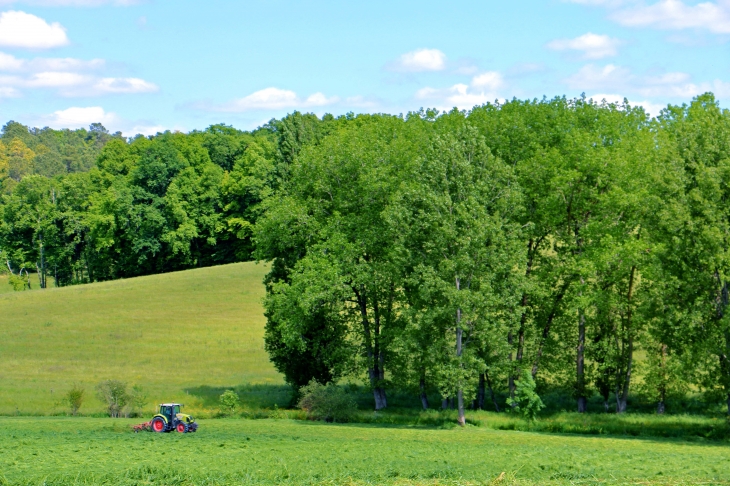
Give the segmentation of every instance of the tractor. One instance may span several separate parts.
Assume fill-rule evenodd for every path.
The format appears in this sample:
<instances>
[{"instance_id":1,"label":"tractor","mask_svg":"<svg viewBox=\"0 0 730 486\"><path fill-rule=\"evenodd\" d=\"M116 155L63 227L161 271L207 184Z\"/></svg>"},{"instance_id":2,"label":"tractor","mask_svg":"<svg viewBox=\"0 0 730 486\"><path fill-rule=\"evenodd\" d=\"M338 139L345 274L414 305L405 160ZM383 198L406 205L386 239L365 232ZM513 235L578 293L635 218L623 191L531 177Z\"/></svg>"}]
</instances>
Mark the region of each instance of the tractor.
<instances>
[{"instance_id":1,"label":"tractor","mask_svg":"<svg viewBox=\"0 0 730 486\"><path fill-rule=\"evenodd\" d=\"M180 433L195 432L198 426L194 419L191 415L184 414L180 412L182 405L175 403L165 403L160 405L159 413L155 415L148 425L152 431L157 433L168 432L175 430Z\"/></svg>"}]
</instances>

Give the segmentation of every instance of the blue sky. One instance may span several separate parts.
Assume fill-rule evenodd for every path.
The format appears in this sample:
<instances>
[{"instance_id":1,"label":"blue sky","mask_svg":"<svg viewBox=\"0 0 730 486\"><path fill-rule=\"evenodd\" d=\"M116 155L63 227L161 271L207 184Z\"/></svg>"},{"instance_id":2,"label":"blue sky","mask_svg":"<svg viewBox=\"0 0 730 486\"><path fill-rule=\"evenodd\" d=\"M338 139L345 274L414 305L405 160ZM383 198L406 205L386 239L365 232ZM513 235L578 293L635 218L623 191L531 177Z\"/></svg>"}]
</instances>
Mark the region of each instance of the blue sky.
<instances>
[{"instance_id":1,"label":"blue sky","mask_svg":"<svg viewBox=\"0 0 730 486\"><path fill-rule=\"evenodd\" d=\"M423 107L467 109L474 105L498 99L586 95L615 101L625 97L655 114L663 104L687 102L694 96L711 89L722 102L730 97L730 0L706 1L659 0L431 1L268 1L61 0L0 0L0 121L15 120L29 125L74 128L98 121L129 136L168 129L191 130L222 122L247 130L294 110L322 113L371 112L403 113Z\"/></svg>"}]
</instances>

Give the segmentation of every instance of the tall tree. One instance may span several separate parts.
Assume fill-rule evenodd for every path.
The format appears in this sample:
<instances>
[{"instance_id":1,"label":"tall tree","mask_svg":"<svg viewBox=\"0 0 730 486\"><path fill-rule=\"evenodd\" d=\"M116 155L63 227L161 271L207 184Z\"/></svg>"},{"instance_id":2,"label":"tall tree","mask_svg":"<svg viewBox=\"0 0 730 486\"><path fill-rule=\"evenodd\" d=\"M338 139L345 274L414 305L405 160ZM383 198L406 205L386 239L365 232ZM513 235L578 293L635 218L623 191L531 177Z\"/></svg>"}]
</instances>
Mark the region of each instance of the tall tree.
<instances>
[{"instance_id":1,"label":"tall tree","mask_svg":"<svg viewBox=\"0 0 730 486\"><path fill-rule=\"evenodd\" d=\"M398 308L402 286L402 272L393 259L395 235L385 215L413 158L413 134L408 131L408 124L398 117L364 115L340 124L339 128L316 144L307 146L293 159L287 180L279 197L268 199L266 213L255 229L259 258L273 260L277 280L271 299L295 289L302 289L298 299L305 301L339 302L341 315L361 352L353 364L365 372L373 392L376 411L387 407L385 374L393 331L398 325ZM269 323L289 328L296 324L287 319Z\"/></svg>"},{"instance_id":2,"label":"tall tree","mask_svg":"<svg viewBox=\"0 0 730 486\"><path fill-rule=\"evenodd\" d=\"M518 249L520 235L513 216L520 211L520 193L511 169L489 152L484 140L473 127L462 121L459 128L450 133L438 134L416 170L413 187L403 196L403 207L398 214L403 214L402 244L412 260L414 287L411 305L419 311L421 320L435 324L440 331L433 350L446 354L440 359L439 382L443 395L456 397L460 425L465 425L465 400L471 398L479 377L485 367L474 344L480 341L497 341L505 337L510 313L514 312L519 287L512 276L514 268L523 266ZM448 116L462 118L461 114L456 112Z\"/></svg>"}]
</instances>

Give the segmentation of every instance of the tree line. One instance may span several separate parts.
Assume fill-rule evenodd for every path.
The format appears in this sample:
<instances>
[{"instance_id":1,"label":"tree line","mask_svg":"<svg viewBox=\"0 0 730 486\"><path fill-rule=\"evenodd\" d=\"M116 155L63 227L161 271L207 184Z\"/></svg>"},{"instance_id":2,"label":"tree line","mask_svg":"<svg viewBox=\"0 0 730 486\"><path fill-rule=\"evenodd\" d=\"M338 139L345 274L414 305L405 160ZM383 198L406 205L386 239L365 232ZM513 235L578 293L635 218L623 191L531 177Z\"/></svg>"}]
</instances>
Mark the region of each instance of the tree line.
<instances>
[{"instance_id":1,"label":"tree line","mask_svg":"<svg viewBox=\"0 0 730 486\"><path fill-rule=\"evenodd\" d=\"M36 270L42 287L52 271L58 286L251 259L271 261L267 282L265 349L292 386L334 382L345 376L366 378L377 410L387 407L387 389L413 390L427 409L430 390L457 407L462 424L467 406L499 408L498 392L505 391L513 405L520 388L558 389L573 396L578 412L586 412L588 397L600 395L606 410L626 411L630 392L650 396L661 414L670 398L699 393L710 405L725 402L730 413L730 293L727 282L730 271L730 114L708 93L683 106L669 106L653 119L639 107L563 98L485 104L467 112L423 110L403 116L377 115L316 116L294 113L248 133L221 124L187 134L167 133L127 140L109 135L90 170L53 176L27 174L5 190L0 209L0 247L10 272L22 281L21 268Z\"/></svg>"}]
</instances>

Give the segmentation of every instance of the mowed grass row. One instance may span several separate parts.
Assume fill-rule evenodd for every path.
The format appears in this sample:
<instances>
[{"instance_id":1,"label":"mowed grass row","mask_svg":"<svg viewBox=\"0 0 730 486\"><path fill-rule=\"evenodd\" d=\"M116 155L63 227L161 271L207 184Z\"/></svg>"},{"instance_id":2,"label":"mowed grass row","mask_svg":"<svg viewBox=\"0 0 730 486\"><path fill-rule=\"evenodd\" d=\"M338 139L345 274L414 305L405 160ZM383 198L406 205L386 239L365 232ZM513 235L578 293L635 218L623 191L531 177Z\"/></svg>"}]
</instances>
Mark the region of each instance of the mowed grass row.
<instances>
[{"instance_id":1,"label":"mowed grass row","mask_svg":"<svg viewBox=\"0 0 730 486\"><path fill-rule=\"evenodd\" d=\"M503 484L633 484L638 480L642 484L729 484L730 470L726 447L710 444L690 444L665 440L614 439L498 431L480 428L429 429L341 425L285 420L204 420L196 434L176 434L132 433L129 429L130 420L59 417L0 417L0 470L8 484L321 484L488 484L505 472Z\"/></svg>"},{"instance_id":2,"label":"mowed grass row","mask_svg":"<svg viewBox=\"0 0 730 486\"><path fill-rule=\"evenodd\" d=\"M94 385L103 379L116 379L139 385L149 394L150 412L154 403L173 400L183 402L189 411L200 411L204 408L201 398L188 394L190 390L213 389L247 383L282 385L283 380L270 363L263 347L264 316L262 306L264 291L262 281L268 267L251 262L235 264L87 285L0 294L0 414L42 414L59 413L67 409L60 402L61 397L75 383L85 386L87 397L81 413L101 413L104 406L94 398Z\"/></svg>"}]
</instances>

